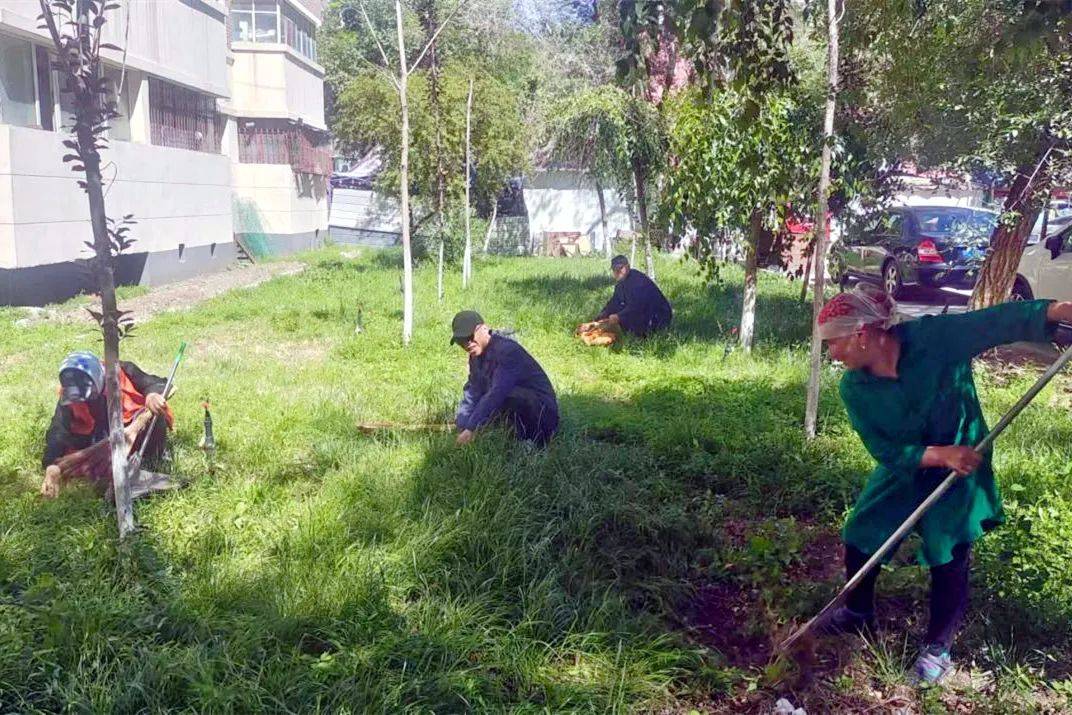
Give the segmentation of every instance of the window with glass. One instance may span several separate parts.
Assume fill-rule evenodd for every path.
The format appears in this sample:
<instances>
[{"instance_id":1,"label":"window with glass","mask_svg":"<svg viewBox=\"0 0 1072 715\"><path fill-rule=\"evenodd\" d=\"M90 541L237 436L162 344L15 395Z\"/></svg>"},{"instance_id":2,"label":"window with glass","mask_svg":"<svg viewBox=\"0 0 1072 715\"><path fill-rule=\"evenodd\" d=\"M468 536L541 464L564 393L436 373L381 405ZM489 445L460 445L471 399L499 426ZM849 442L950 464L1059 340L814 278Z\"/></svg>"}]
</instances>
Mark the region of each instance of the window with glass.
<instances>
[{"instance_id":1,"label":"window with glass","mask_svg":"<svg viewBox=\"0 0 1072 715\"><path fill-rule=\"evenodd\" d=\"M22 126L38 126L36 84L34 69L33 47L31 43L6 36L0 34L0 122Z\"/></svg>"},{"instance_id":2,"label":"window with glass","mask_svg":"<svg viewBox=\"0 0 1072 715\"><path fill-rule=\"evenodd\" d=\"M315 24L291 5L285 5L283 15L283 35L285 43L300 54L314 61L317 60L315 37Z\"/></svg>"},{"instance_id":3,"label":"window with glass","mask_svg":"<svg viewBox=\"0 0 1072 715\"><path fill-rule=\"evenodd\" d=\"M152 77L149 82L150 133L153 145L185 149L220 154L220 142L225 124L225 117L217 111L214 97Z\"/></svg>"},{"instance_id":4,"label":"window with glass","mask_svg":"<svg viewBox=\"0 0 1072 715\"><path fill-rule=\"evenodd\" d=\"M283 43L309 59L317 61L317 54L315 36L316 26L311 20L290 4L281 4L276 0L233 0L231 8L232 41L268 43Z\"/></svg>"},{"instance_id":5,"label":"window with glass","mask_svg":"<svg viewBox=\"0 0 1072 715\"><path fill-rule=\"evenodd\" d=\"M118 69L104 68L104 76L109 82L118 115L109 121L109 130L108 135L110 139L127 141L131 140L130 123L130 86L131 80L129 73L125 75Z\"/></svg>"},{"instance_id":6,"label":"window with glass","mask_svg":"<svg viewBox=\"0 0 1072 715\"><path fill-rule=\"evenodd\" d=\"M232 40L246 42L279 43L279 6L277 0L233 0L230 13L232 28Z\"/></svg>"}]
</instances>

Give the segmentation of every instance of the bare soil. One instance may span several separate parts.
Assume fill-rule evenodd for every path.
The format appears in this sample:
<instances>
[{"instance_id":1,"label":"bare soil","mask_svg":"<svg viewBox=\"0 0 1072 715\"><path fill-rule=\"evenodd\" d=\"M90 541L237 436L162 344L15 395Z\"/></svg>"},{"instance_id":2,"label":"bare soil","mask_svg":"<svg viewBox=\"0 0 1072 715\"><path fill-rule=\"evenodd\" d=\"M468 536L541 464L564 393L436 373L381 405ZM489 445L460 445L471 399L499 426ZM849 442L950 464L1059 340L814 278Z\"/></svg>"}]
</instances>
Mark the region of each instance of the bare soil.
<instances>
[{"instance_id":1,"label":"bare soil","mask_svg":"<svg viewBox=\"0 0 1072 715\"><path fill-rule=\"evenodd\" d=\"M120 301L120 309L131 312L135 323L141 323L161 313L186 310L212 298L235 289L253 287L279 276L295 275L303 271L308 265L298 262L270 262L251 266L233 268L222 272L197 276L189 279L154 287L146 294ZM56 322L73 323L94 321L87 309L99 310L99 301L95 298L88 304L67 304L54 308L28 309L29 315L17 322L24 325L31 325L44 322Z\"/></svg>"}]
</instances>

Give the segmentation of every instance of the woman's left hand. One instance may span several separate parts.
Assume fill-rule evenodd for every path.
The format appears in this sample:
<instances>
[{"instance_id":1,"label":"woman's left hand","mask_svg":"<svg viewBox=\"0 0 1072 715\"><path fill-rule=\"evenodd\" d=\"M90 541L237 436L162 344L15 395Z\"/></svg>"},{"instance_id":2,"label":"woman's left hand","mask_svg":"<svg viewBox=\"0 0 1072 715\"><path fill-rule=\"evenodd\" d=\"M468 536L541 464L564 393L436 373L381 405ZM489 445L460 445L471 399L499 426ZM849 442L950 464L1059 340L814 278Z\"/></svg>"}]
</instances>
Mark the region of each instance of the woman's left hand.
<instances>
[{"instance_id":1,"label":"woman's left hand","mask_svg":"<svg viewBox=\"0 0 1072 715\"><path fill-rule=\"evenodd\" d=\"M1050 322L1057 322L1072 323L1072 302L1052 302L1047 309L1047 320Z\"/></svg>"}]
</instances>

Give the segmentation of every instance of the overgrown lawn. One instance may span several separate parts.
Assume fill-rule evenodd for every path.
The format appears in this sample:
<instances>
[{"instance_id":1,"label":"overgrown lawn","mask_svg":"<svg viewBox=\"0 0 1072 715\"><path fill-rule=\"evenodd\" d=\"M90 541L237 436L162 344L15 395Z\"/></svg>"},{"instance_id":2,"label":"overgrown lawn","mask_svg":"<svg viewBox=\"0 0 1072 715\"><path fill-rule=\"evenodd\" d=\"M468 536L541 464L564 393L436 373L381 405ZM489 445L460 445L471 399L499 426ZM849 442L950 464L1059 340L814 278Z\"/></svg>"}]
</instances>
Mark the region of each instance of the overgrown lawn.
<instances>
[{"instance_id":1,"label":"overgrown lawn","mask_svg":"<svg viewBox=\"0 0 1072 715\"><path fill-rule=\"evenodd\" d=\"M853 653L854 670L827 668L811 686L728 652L728 635L764 639L790 619L808 617L838 585L834 533L871 466L836 397L837 370L826 367L819 440L805 444L802 428L810 307L797 303L798 286L765 274L760 283L757 350L749 356L735 349L729 331L736 324L741 294L740 272L727 268L722 285L705 287L693 267L664 258L658 278L676 307L671 334L610 350L584 348L571 336L574 325L596 314L612 288L603 260L484 259L476 264L475 287L465 294L452 275L445 303L436 303L434 266L418 269L415 341L401 348L398 255L369 252L356 259L328 250L307 256L310 269L139 325L123 354L148 370L164 374L181 339L190 342L176 397L175 473L192 479L191 487L137 504L141 532L128 548L116 545L114 517L97 497L76 488L52 503L37 497L43 436L55 400L55 368L68 350L100 347L91 327L45 324L19 328L15 308L0 311L0 690L0 711L386 712L736 710L770 705L782 690L811 703L901 692L893 661L910 658L927 586L918 566L896 566L881 582L896 617L889 639ZM996 464L1009 501L1010 525L982 541L976 565L976 605L959 653L996 678L991 686L966 685L956 696L980 710L1065 701L1072 591L1069 381L1061 379L1002 438ZM493 325L511 328L547 370L560 396L563 431L546 452L528 450L496 431L459 450L447 433L390 431L364 436L354 428L361 421L430 422L449 419L465 378L465 356L448 342L451 315L475 307ZM1012 404L1038 372L978 366L984 403L991 418ZM746 610L713 619L721 635L696 626L698 595L712 587ZM212 472L199 450L202 399L211 399L219 452Z\"/></svg>"}]
</instances>

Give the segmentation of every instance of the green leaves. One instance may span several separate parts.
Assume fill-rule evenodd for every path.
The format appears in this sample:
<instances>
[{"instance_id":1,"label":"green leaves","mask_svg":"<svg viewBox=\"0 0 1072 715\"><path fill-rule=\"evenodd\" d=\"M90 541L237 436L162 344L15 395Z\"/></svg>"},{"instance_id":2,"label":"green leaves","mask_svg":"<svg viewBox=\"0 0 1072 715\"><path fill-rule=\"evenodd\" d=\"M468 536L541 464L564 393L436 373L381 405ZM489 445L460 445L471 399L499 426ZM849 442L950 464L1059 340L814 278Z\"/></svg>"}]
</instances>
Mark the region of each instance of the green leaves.
<instances>
[{"instance_id":1,"label":"green leaves","mask_svg":"<svg viewBox=\"0 0 1072 715\"><path fill-rule=\"evenodd\" d=\"M817 117L802 115L794 99L785 92L758 97L728 89L706 98L697 90L683 94L669 103L670 150L677 163L667 177L663 199L668 218L674 225L694 229L700 244L700 261L713 262L726 233L745 228L756 212L763 216L767 229L774 229L790 204L809 206L817 183L820 141Z\"/></svg>"}]
</instances>

